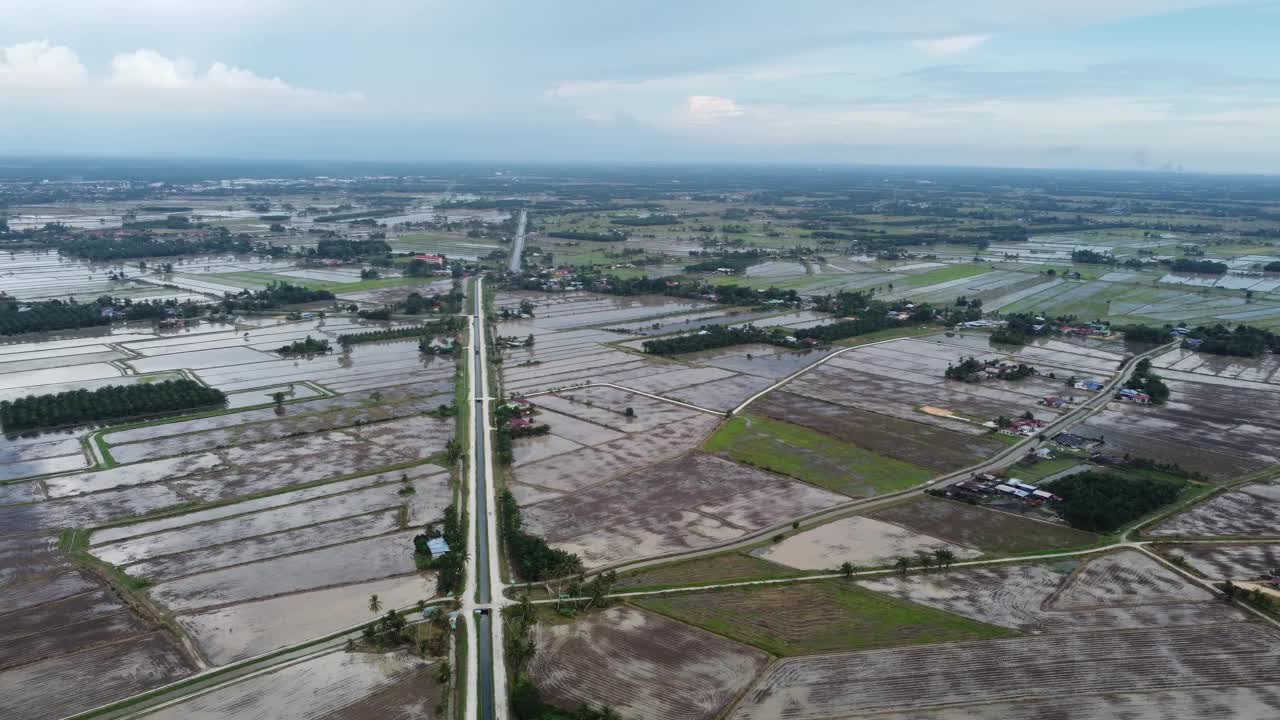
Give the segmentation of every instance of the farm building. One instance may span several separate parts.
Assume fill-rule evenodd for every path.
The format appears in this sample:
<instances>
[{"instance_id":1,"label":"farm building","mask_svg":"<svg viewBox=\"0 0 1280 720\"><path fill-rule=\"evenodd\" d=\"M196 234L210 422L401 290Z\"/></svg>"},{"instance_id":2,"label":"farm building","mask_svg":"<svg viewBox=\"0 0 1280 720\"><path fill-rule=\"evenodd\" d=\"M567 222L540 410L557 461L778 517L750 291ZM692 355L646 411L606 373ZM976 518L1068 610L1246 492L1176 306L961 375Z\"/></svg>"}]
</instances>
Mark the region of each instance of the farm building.
<instances>
[{"instance_id":1,"label":"farm building","mask_svg":"<svg viewBox=\"0 0 1280 720\"><path fill-rule=\"evenodd\" d=\"M449 552L450 548L443 537L428 540L427 545L427 550L431 557L438 557Z\"/></svg>"}]
</instances>

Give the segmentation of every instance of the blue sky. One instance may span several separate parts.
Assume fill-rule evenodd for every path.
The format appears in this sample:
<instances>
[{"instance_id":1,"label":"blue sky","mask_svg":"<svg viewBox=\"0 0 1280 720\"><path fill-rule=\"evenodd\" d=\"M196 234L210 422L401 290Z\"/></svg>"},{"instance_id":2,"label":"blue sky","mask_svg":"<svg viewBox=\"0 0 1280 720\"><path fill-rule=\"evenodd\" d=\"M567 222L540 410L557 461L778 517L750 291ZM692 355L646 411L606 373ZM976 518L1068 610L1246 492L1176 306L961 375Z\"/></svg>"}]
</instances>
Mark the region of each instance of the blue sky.
<instances>
[{"instance_id":1,"label":"blue sky","mask_svg":"<svg viewBox=\"0 0 1280 720\"><path fill-rule=\"evenodd\" d=\"M484 161L705 161L944 164L1243 172L1280 172L1280 3L1219 0L857 0L692 0L627 4L589 0L442 2L438 0L219 0L0 0L0 151Z\"/></svg>"}]
</instances>

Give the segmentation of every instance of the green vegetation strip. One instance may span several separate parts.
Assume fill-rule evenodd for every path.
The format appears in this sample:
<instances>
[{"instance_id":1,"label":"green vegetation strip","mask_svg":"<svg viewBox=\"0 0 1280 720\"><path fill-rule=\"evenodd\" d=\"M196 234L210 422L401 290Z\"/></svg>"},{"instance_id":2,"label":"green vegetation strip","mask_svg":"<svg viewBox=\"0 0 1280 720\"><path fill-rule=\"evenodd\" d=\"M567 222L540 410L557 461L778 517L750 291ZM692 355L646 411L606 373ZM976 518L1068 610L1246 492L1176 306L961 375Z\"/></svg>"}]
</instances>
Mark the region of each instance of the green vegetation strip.
<instances>
[{"instance_id":1,"label":"green vegetation strip","mask_svg":"<svg viewBox=\"0 0 1280 720\"><path fill-rule=\"evenodd\" d=\"M704 448L709 451L727 454L732 459L764 469L784 474L834 491L853 496L872 496L903 490L926 481L935 474L930 470L870 451L803 427L754 415L734 417L706 441Z\"/></svg>"},{"instance_id":2,"label":"green vegetation strip","mask_svg":"<svg viewBox=\"0 0 1280 720\"><path fill-rule=\"evenodd\" d=\"M716 591L663 596L635 601L640 606L780 656L874 649L906 645L1000 638L1018 634L1011 630L977 622L953 614L878 594L842 580L745 587Z\"/></svg>"}]
</instances>

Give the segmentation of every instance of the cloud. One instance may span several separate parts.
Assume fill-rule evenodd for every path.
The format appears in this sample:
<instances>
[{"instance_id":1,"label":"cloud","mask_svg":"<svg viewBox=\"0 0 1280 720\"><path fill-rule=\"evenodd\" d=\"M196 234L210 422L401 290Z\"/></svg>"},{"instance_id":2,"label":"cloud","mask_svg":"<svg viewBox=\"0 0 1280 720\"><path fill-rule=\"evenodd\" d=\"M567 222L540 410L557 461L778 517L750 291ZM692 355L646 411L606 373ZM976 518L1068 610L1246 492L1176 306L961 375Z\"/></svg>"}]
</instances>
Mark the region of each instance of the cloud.
<instances>
[{"instance_id":1,"label":"cloud","mask_svg":"<svg viewBox=\"0 0 1280 720\"><path fill-rule=\"evenodd\" d=\"M745 111L738 103L729 98L704 95L692 95L686 99L684 110L685 117L691 123L697 125L706 125L717 124L726 119L744 116Z\"/></svg>"},{"instance_id":2,"label":"cloud","mask_svg":"<svg viewBox=\"0 0 1280 720\"><path fill-rule=\"evenodd\" d=\"M927 54L939 56L961 54L974 50L991 39L991 35L979 34L970 34L968 35L959 35L922 40L918 40L911 43L912 47Z\"/></svg>"},{"instance_id":3,"label":"cloud","mask_svg":"<svg viewBox=\"0 0 1280 720\"><path fill-rule=\"evenodd\" d=\"M57 88L74 87L84 83L89 75L73 51L63 46L53 46L43 41L35 41L0 48L0 86L12 86L42 88Z\"/></svg>"},{"instance_id":4,"label":"cloud","mask_svg":"<svg viewBox=\"0 0 1280 720\"><path fill-rule=\"evenodd\" d=\"M170 59L152 50L140 49L130 53L116 55L111 61L111 73L107 80L110 84L128 87L159 88L173 89L193 86L196 80L193 68L190 62Z\"/></svg>"}]
</instances>

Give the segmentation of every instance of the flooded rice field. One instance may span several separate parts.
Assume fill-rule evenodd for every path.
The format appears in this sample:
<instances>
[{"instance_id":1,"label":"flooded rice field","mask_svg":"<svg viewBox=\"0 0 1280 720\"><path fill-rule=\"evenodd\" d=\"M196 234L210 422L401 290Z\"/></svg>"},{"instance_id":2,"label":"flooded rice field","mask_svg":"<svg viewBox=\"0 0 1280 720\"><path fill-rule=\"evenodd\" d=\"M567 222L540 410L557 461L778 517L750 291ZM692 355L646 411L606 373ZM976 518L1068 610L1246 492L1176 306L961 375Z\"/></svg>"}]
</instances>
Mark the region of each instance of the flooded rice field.
<instances>
[{"instance_id":1,"label":"flooded rice field","mask_svg":"<svg viewBox=\"0 0 1280 720\"><path fill-rule=\"evenodd\" d=\"M931 552L936 549L945 548L952 551L957 560L967 560L982 556L981 551L910 531L892 524L866 517L856 516L834 521L791 536L779 543L752 551L751 555L776 563L801 570L832 570L846 561L864 567L890 566L899 556L914 558L917 551Z\"/></svg>"},{"instance_id":2,"label":"flooded rice field","mask_svg":"<svg viewBox=\"0 0 1280 720\"><path fill-rule=\"evenodd\" d=\"M1219 545L1198 543L1182 545L1159 545L1161 554L1171 558L1181 557L1193 568L1204 576L1217 581L1226 580L1243 581L1256 580L1269 577L1274 569L1280 567L1280 544L1225 544Z\"/></svg>"},{"instance_id":3,"label":"flooded rice field","mask_svg":"<svg viewBox=\"0 0 1280 720\"><path fill-rule=\"evenodd\" d=\"M177 615L176 620L190 635L212 664L223 665L263 654L369 620L368 601L370 595L377 594L387 608L405 609L435 595L434 577L407 575L247 602Z\"/></svg>"},{"instance_id":4,"label":"flooded rice field","mask_svg":"<svg viewBox=\"0 0 1280 720\"><path fill-rule=\"evenodd\" d=\"M417 658L402 651L382 654L333 651L300 662L288 664L261 675L252 676L140 716L151 720L228 720L247 717L272 718L276 720L314 720L341 717L344 709L362 702L384 690L408 683L419 685L422 698L438 697L439 691L434 688L434 663ZM363 718L385 717L379 713L357 717Z\"/></svg>"},{"instance_id":5,"label":"flooded rice field","mask_svg":"<svg viewBox=\"0 0 1280 720\"><path fill-rule=\"evenodd\" d=\"M1280 485L1259 483L1247 485L1216 495L1187 511L1162 522L1143 533L1154 537L1267 538L1280 536Z\"/></svg>"},{"instance_id":6,"label":"flooded rice field","mask_svg":"<svg viewBox=\"0 0 1280 720\"><path fill-rule=\"evenodd\" d=\"M719 715L725 707L768 663L767 653L644 610L623 606L595 613L569 624L539 624L534 631L535 653L529 669L547 701L566 710L584 703L610 706L625 717L641 717L668 720L709 720Z\"/></svg>"},{"instance_id":7,"label":"flooded rice field","mask_svg":"<svg viewBox=\"0 0 1280 720\"><path fill-rule=\"evenodd\" d=\"M523 508L524 525L556 546L579 554L588 568L660 554L673 550L697 547L738 536L845 501L843 496L703 453L691 453L642 470L632 471Z\"/></svg>"},{"instance_id":8,"label":"flooded rice field","mask_svg":"<svg viewBox=\"0 0 1280 720\"><path fill-rule=\"evenodd\" d=\"M978 706L1026 700L1028 687L1035 686L1037 696L1071 697L1072 717L1099 720L1114 717L1105 711L1115 703L1114 693L1181 691L1188 686L1233 688L1280 681L1280 632L1244 622L1227 625L1159 628L966 642L786 659L771 667L728 716L736 720L761 720L784 717L800 720L854 716L882 711L912 712L954 705ZM974 664L982 664L999 682L972 682ZM1082 701L1101 711L1098 715L1077 714L1074 710ZM1262 697L1259 704L1270 704L1275 698Z\"/></svg>"},{"instance_id":9,"label":"flooded rice field","mask_svg":"<svg viewBox=\"0 0 1280 720\"><path fill-rule=\"evenodd\" d=\"M5 718L61 717L184 677L197 668L178 640L120 601L109 587L78 569L58 550L58 533L67 528L100 529L89 534L93 554L147 585L151 602L170 611L204 657L220 665L316 637L366 620L368 595L376 593L391 607L407 607L434 595L434 577L415 570L411 539L425 524L438 521L452 498L450 473L423 461L439 453L454 433L454 420L423 415L452 399L456 370L453 358L422 357L413 341L382 343L314 358L280 358L275 349L308 335L330 339L372 326L362 321L255 318L233 325L194 325L176 332L156 332L149 324L33 336L0 344L0 398L192 376L231 393L226 412L128 426L88 427L7 437L0 448L0 498L0 686L5 687ZM402 671L362 685L359 666L337 684L330 677L302 717L360 717L436 707L434 691L421 688L430 664L414 660ZM240 266L210 261L208 266L183 268L208 289L218 284L217 273L292 272L295 267ZM31 258L35 275L86 270L55 258ZM44 284L64 297L85 286L66 273L67 285ZM0 284L16 289L23 279L0 269ZM286 393L285 404L274 407L275 392ZM67 694L72 686L92 689Z\"/></svg>"}]
</instances>

